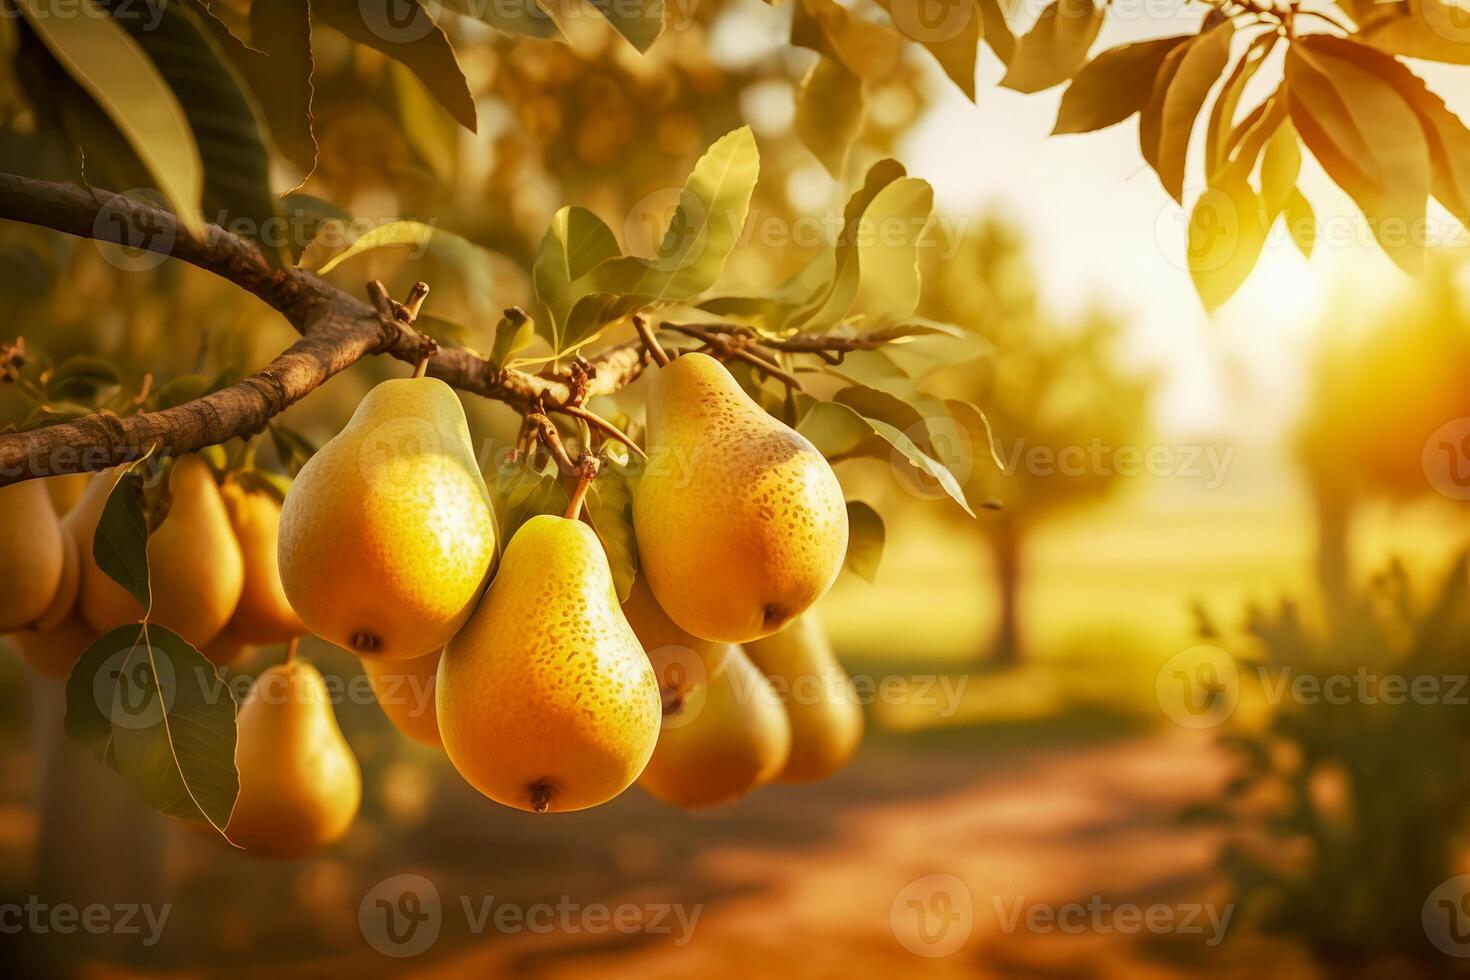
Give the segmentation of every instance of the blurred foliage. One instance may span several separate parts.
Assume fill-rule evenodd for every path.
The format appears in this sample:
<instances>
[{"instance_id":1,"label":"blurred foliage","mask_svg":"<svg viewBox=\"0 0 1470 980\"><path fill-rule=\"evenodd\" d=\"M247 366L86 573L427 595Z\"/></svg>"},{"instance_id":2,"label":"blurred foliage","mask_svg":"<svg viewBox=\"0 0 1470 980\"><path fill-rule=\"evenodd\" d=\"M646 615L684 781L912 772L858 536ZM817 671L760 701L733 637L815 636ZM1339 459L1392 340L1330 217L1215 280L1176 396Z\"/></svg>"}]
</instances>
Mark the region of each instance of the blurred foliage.
<instances>
[{"instance_id":1,"label":"blurred foliage","mask_svg":"<svg viewBox=\"0 0 1470 980\"><path fill-rule=\"evenodd\" d=\"M1325 685L1319 697L1295 696L1288 685L1276 711L1261 730L1222 736L1222 743L1239 762L1225 803L1196 811L1193 816L1222 822L1230 832L1220 865L1234 884L1244 915L1260 927L1300 937L1319 950L1336 954L1430 954L1420 914L1427 899L1443 881L1463 871L1470 796L1463 765L1470 729L1466 722L1464 678L1470 673L1470 588L1463 556L1428 603L1414 599L1406 572L1396 564L1376 580L1368 594L1354 602L1339 624L1323 629L1309 627L1291 602L1273 610L1251 609L1247 626L1258 647L1251 664L1272 684L1342 676L1349 679L1346 696Z\"/></svg>"},{"instance_id":2,"label":"blurred foliage","mask_svg":"<svg viewBox=\"0 0 1470 980\"><path fill-rule=\"evenodd\" d=\"M952 434L951 452L969 465L948 457L951 469L968 475L964 489L973 502L990 501L995 509L981 515L980 524L993 549L1001 588L1002 619L996 655L1015 658L1023 642L1016 612L1026 537L1035 527L1057 513L1104 497L1119 485L1118 449L1139 450L1145 437L1153 378L1130 372L1120 363L1117 348L1122 323L1102 310L1093 309L1070 323L1045 310L1020 232L995 219L961 224L965 234L948 244L952 257L937 249L926 254L924 315L973 330L991 347L992 356L941 372L936 388L985 407L989 430L970 419ZM1005 470L990 465L986 457L993 448Z\"/></svg>"}]
</instances>

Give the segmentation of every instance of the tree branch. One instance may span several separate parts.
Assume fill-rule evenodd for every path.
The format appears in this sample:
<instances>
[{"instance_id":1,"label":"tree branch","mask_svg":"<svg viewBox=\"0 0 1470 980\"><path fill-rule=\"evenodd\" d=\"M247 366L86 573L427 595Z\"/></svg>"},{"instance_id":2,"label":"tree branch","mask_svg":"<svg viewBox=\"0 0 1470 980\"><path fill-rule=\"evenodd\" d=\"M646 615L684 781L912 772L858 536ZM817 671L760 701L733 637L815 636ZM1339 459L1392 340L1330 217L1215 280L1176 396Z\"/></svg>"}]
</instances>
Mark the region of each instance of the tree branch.
<instances>
[{"instance_id":1,"label":"tree branch","mask_svg":"<svg viewBox=\"0 0 1470 980\"><path fill-rule=\"evenodd\" d=\"M302 269L273 269L254 245L218 227L207 224L203 239L192 239L168 212L132 199L102 191L0 173L0 216L79 236L170 255L211 272L251 292L285 316L303 337L260 371L227 388L173 408L121 418L103 413L48 427L0 435L0 486L31 478L99 470L137 458L151 446L176 455L261 431L271 418L368 354L387 354L412 365L422 356L423 340L408 324L381 316L375 308ZM428 373L458 388L530 411L538 402L555 411L573 397L569 374L533 375L503 368L462 350L442 350L433 360ZM597 375L586 387L589 396L614 392L638 377L646 362L637 342L613 347L591 362Z\"/></svg>"}]
</instances>

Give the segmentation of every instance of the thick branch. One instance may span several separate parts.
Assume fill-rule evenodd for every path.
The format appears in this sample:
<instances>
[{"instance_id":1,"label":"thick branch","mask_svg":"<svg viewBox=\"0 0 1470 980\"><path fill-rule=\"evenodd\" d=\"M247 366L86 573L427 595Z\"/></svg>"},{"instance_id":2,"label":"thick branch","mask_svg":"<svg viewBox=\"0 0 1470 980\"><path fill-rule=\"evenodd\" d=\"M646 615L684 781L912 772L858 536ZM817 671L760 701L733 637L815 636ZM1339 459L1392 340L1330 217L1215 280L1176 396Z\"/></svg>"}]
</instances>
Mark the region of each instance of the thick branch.
<instances>
[{"instance_id":1,"label":"thick branch","mask_svg":"<svg viewBox=\"0 0 1470 980\"><path fill-rule=\"evenodd\" d=\"M422 339L407 325L383 317L371 306L302 269L273 269L254 245L216 226L208 225L202 240L190 238L171 214L135 200L94 190L0 173L0 216L80 236L170 255L214 273L247 290L284 314L303 338L256 374L210 395L170 409L122 418L103 414L30 431L0 435L0 486L37 477L98 470L137 458L151 446L170 453L183 453L261 431L269 419L369 353L384 353L413 364L422 352ZM573 397L568 374L540 376L504 369L465 351L444 350L435 357L429 373L456 387L530 411L538 402L555 411ZM632 343L610 349L592 362L597 374L588 386L588 395L612 393L632 381L646 363L639 345Z\"/></svg>"}]
</instances>

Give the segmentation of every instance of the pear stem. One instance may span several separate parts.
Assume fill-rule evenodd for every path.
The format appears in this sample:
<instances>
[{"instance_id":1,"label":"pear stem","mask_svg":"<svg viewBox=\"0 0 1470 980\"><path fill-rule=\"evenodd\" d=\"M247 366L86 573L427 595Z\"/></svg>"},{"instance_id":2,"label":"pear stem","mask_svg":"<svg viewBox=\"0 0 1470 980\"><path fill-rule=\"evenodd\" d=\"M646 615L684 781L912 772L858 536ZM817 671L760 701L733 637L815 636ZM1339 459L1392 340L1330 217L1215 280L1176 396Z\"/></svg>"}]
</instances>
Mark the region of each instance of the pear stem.
<instances>
[{"instance_id":1,"label":"pear stem","mask_svg":"<svg viewBox=\"0 0 1470 980\"><path fill-rule=\"evenodd\" d=\"M291 664L295 659L298 649L300 640L300 636L294 636L288 641L284 661L285 664Z\"/></svg>"},{"instance_id":2,"label":"pear stem","mask_svg":"<svg viewBox=\"0 0 1470 980\"><path fill-rule=\"evenodd\" d=\"M422 358L416 365L412 377L415 378L423 378L426 376L429 363L433 355L429 355Z\"/></svg>"},{"instance_id":3,"label":"pear stem","mask_svg":"<svg viewBox=\"0 0 1470 980\"><path fill-rule=\"evenodd\" d=\"M579 520L586 496L601 469L601 464L598 458L584 450L578 460L578 480L564 516L567 520Z\"/></svg>"},{"instance_id":4,"label":"pear stem","mask_svg":"<svg viewBox=\"0 0 1470 980\"><path fill-rule=\"evenodd\" d=\"M661 367L666 366L670 363L670 358L659 343L651 326L645 317L640 314L635 314L631 319L641 341L656 364Z\"/></svg>"}]
</instances>

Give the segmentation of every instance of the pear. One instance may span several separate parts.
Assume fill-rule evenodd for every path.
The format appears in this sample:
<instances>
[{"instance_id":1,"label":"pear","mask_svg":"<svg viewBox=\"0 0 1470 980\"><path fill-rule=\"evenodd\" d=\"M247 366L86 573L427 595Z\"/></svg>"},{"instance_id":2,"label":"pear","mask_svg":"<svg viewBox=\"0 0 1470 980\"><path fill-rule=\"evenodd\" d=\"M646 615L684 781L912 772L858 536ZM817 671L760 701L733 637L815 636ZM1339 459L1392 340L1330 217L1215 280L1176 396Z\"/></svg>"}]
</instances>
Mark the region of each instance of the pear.
<instances>
[{"instance_id":1,"label":"pear","mask_svg":"<svg viewBox=\"0 0 1470 980\"><path fill-rule=\"evenodd\" d=\"M306 628L287 600L282 586L277 559L277 547L281 505L271 493L248 489L231 479L221 487L221 494L242 554L244 574L241 596L225 631L244 644L266 645L284 643L306 632Z\"/></svg>"},{"instance_id":2,"label":"pear","mask_svg":"<svg viewBox=\"0 0 1470 980\"><path fill-rule=\"evenodd\" d=\"M643 649L619 607L607 558L592 528L578 521L542 514L527 521L511 539L493 582L463 630L450 641L440 666L437 687L438 726L447 754L457 770L481 793L502 804L536 812L577 810L607 802L633 783L647 764L658 736L661 712L657 681Z\"/></svg>"},{"instance_id":3,"label":"pear","mask_svg":"<svg viewBox=\"0 0 1470 980\"><path fill-rule=\"evenodd\" d=\"M862 709L852 682L835 657L816 613L808 612L778 634L746 645L750 659L766 676L772 679L784 700L792 731L791 756L777 778L782 782L797 783L823 779L843 766L853 755L861 739L864 721Z\"/></svg>"},{"instance_id":4,"label":"pear","mask_svg":"<svg viewBox=\"0 0 1470 980\"><path fill-rule=\"evenodd\" d=\"M688 809L733 801L772 779L784 768L791 746L791 727L777 692L738 646L701 640L679 629L659 607L640 576L623 609L648 654L660 683L664 714L659 739L652 758L639 779L639 785L660 801Z\"/></svg>"},{"instance_id":5,"label":"pear","mask_svg":"<svg viewBox=\"0 0 1470 980\"><path fill-rule=\"evenodd\" d=\"M170 476L170 505L165 519L150 536L147 547L152 597L149 620L174 631L201 650L216 638L232 615L242 595L244 572L242 555L211 468L201 457L191 455L179 458ZM81 607L87 621L100 633L141 619L145 612L135 598L103 572L91 558L91 538L115 479L95 480L72 515L85 543L87 559L82 562Z\"/></svg>"},{"instance_id":6,"label":"pear","mask_svg":"<svg viewBox=\"0 0 1470 980\"><path fill-rule=\"evenodd\" d=\"M436 711L436 682L442 651L405 661L388 661L381 658L362 658L362 664L370 685L384 713L399 731L418 742L435 747L442 746Z\"/></svg>"},{"instance_id":7,"label":"pear","mask_svg":"<svg viewBox=\"0 0 1470 980\"><path fill-rule=\"evenodd\" d=\"M39 674L54 678L66 678L87 648L97 639L99 634L85 623L78 614L65 616L56 626L46 630L22 630L7 637L24 663Z\"/></svg>"},{"instance_id":8,"label":"pear","mask_svg":"<svg viewBox=\"0 0 1470 980\"><path fill-rule=\"evenodd\" d=\"M239 711L235 759L239 775L239 793L225 833L229 840L250 852L268 857L299 858L341 837L353 821L361 801L361 776L359 766L337 723L322 674L307 662L295 660L263 670Z\"/></svg>"},{"instance_id":9,"label":"pear","mask_svg":"<svg viewBox=\"0 0 1470 980\"><path fill-rule=\"evenodd\" d=\"M56 513L63 516L73 509L79 502L90 482L90 474L78 473L47 478L44 482Z\"/></svg>"},{"instance_id":10,"label":"pear","mask_svg":"<svg viewBox=\"0 0 1470 980\"><path fill-rule=\"evenodd\" d=\"M61 523L63 558L62 573L56 592L50 605L31 627L35 630L44 633L55 629L73 613L79 599L81 575L81 559L76 541L64 519Z\"/></svg>"},{"instance_id":11,"label":"pear","mask_svg":"<svg viewBox=\"0 0 1470 980\"><path fill-rule=\"evenodd\" d=\"M469 618L487 579L494 556L496 533L489 495L478 467L462 406L451 388L435 378L385 380L364 397L347 426L303 466L286 497L280 521L279 565L286 598L312 632L359 655L406 659L438 652Z\"/></svg>"},{"instance_id":12,"label":"pear","mask_svg":"<svg viewBox=\"0 0 1470 980\"><path fill-rule=\"evenodd\" d=\"M651 460L634 493L633 516L641 563L655 597L676 623L697 637L739 644L776 632L827 592L840 570L847 548L848 528L844 494L829 464L808 440L761 409L717 360L691 352L656 371L647 393L647 448Z\"/></svg>"},{"instance_id":13,"label":"pear","mask_svg":"<svg viewBox=\"0 0 1470 980\"><path fill-rule=\"evenodd\" d=\"M63 577L65 561L63 531L43 480L28 480L0 488L0 594L0 633L31 626L51 610Z\"/></svg>"}]
</instances>

